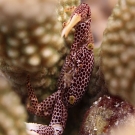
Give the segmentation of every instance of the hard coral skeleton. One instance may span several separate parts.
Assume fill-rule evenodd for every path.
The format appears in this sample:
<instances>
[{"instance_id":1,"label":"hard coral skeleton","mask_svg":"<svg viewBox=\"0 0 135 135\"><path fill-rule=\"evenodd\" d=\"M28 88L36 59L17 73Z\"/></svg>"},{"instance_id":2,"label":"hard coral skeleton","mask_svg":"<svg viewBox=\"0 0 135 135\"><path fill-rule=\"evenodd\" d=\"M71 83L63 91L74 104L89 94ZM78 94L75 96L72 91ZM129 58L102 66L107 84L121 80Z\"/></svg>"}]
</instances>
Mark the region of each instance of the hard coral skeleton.
<instances>
[{"instance_id":1,"label":"hard coral skeleton","mask_svg":"<svg viewBox=\"0 0 135 135\"><path fill-rule=\"evenodd\" d=\"M83 3L78 6L79 7L74 8L74 10L70 18L63 29L62 34L63 37L67 37L70 31L74 26L75 30L74 39L69 55L66 58L65 62L62 68L58 82L58 90L40 103L38 103L38 100L30 83L29 76L28 78L27 85L28 95L31 105L28 109L30 112L38 116L44 116L42 117L52 116L49 126L46 125L27 123L27 125L31 131L34 131L40 135L62 135L63 132L65 127L68 115L68 108L72 107L73 106L80 101L86 90L89 82L93 67L94 63L93 48L88 46L95 44L93 42L93 37L91 31L91 13L90 8L87 4Z\"/></svg>"}]
</instances>

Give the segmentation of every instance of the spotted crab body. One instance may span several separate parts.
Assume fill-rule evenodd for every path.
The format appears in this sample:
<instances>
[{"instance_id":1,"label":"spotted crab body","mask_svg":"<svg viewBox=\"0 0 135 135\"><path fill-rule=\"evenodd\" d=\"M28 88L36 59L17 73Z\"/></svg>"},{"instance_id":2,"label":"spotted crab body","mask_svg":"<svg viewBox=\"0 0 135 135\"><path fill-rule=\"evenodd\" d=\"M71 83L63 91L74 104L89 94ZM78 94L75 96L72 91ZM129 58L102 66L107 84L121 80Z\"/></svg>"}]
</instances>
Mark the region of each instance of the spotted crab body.
<instances>
[{"instance_id":1,"label":"spotted crab body","mask_svg":"<svg viewBox=\"0 0 135 135\"><path fill-rule=\"evenodd\" d=\"M92 51L87 49L87 44L86 44L77 51L76 59L75 60L77 61L73 61L72 65L73 64L74 65L73 68L75 72L76 73L71 73L72 75L72 82L71 82L69 87L67 86L63 93L63 100L66 106L69 107L70 105L74 105L75 104L79 101L80 101L80 100L84 94L87 88L90 78L90 74L93 67L92 68L93 62L93 58ZM70 98L71 96L74 101L74 103L70 103L73 101L70 101Z\"/></svg>"},{"instance_id":2,"label":"spotted crab body","mask_svg":"<svg viewBox=\"0 0 135 135\"><path fill-rule=\"evenodd\" d=\"M90 19L80 23L75 27L76 31L74 37L75 40L71 48L70 54L67 57L63 67L59 81L58 89L61 89L63 94L63 100L66 106L68 107L76 103L81 99L85 92L89 82L92 69L93 69L93 65L94 61L93 52L91 48L88 47L90 46L88 45L93 44L93 39L91 36L90 25L91 19ZM74 103L70 103L70 98L71 96L74 101ZM71 80L68 81L68 83L65 79L65 77Z\"/></svg>"},{"instance_id":3,"label":"spotted crab body","mask_svg":"<svg viewBox=\"0 0 135 135\"><path fill-rule=\"evenodd\" d=\"M68 114L68 108L75 105L77 103L78 103L84 94L87 88L88 84L90 80L90 76L92 71L94 62L93 51L92 44L93 46L93 39L90 27L91 20L91 16L90 9L88 5L84 3L81 4L81 5L76 8L71 17L71 18L68 23L65 27L62 32L62 36L66 37L69 32L70 29L75 26L75 30L74 41L69 54L66 58L65 62L62 68L60 76L58 82L58 91L53 94L46 99L39 103L29 82L29 78L28 81L27 85L29 100L30 98L31 106L27 108L31 112L39 116L52 116L51 122L50 122L49 126L45 126L43 125L37 124L37 128L30 128L30 130L32 130L36 132L40 135L62 135L63 131L65 127Z\"/></svg>"}]
</instances>

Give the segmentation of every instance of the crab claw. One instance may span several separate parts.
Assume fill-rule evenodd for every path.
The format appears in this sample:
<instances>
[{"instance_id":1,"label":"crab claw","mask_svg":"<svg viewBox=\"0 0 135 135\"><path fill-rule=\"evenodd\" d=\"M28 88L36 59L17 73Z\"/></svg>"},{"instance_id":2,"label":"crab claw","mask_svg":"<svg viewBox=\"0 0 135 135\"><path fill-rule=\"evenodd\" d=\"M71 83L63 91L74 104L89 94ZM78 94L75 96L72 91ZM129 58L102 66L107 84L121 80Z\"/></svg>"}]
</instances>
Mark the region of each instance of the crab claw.
<instances>
[{"instance_id":1,"label":"crab claw","mask_svg":"<svg viewBox=\"0 0 135 135\"><path fill-rule=\"evenodd\" d=\"M76 13L75 13L69 22L64 28L62 31L61 36L63 37L67 37L70 31L77 23L81 21L81 15Z\"/></svg>"}]
</instances>

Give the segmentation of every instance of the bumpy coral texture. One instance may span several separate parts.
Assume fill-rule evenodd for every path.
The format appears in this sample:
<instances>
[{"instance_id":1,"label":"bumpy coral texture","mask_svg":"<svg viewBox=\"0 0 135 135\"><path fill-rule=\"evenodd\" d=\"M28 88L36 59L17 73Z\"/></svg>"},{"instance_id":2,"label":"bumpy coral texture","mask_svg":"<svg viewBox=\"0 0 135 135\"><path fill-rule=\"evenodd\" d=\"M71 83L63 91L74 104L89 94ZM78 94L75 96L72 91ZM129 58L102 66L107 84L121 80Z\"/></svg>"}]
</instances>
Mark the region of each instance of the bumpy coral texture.
<instances>
[{"instance_id":1,"label":"bumpy coral texture","mask_svg":"<svg viewBox=\"0 0 135 135\"><path fill-rule=\"evenodd\" d=\"M113 94L121 96L122 98L127 100L134 105L135 105L135 77L135 63L134 65L135 57L135 37L134 39L135 33L135 17L134 19L135 13L135 1L131 0L119 0L118 4L117 4L112 13L111 17L109 18L107 27L104 33L104 35L102 45L102 50L101 54L102 60L102 67L105 78L108 88L109 91Z\"/></svg>"},{"instance_id":2,"label":"bumpy coral texture","mask_svg":"<svg viewBox=\"0 0 135 135\"><path fill-rule=\"evenodd\" d=\"M9 86L9 85L4 77L0 76L0 83L1 81L0 88L0 134L3 135L11 135L9 134L16 135L27 135L24 123L25 122L27 117L25 108L21 105L19 97L13 92Z\"/></svg>"},{"instance_id":3,"label":"bumpy coral texture","mask_svg":"<svg viewBox=\"0 0 135 135\"><path fill-rule=\"evenodd\" d=\"M60 69L63 63L63 58L67 51L67 49L64 45L63 39L60 34L62 27L61 23L57 19L58 17L56 13L47 9L50 8L56 10L56 6L54 2L43 0L44 1L36 0L35 1L31 0L27 1L27 0L20 1L12 0L12 2L8 0L1 0L0 15L0 33L1 49L0 54L1 58L0 63L0 67L2 71L6 76L11 84L14 90L19 94L23 101L26 96L25 85L26 79L26 75L29 74L31 78L31 82L38 95L42 92L43 94L42 98L46 97L52 93L55 89L56 85L56 81L58 77ZM45 91L47 88L48 92Z\"/></svg>"},{"instance_id":4,"label":"bumpy coral texture","mask_svg":"<svg viewBox=\"0 0 135 135\"><path fill-rule=\"evenodd\" d=\"M112 131L114 129L118 128L123 125L129 123L126 120L131 116L135 116L135 108L131 105L125 101L120 99L121 98L110 96L105 95L101 97L96 101L93 104L90 108L85 115L84 120L84 121L81 128L80 135L114 135Z\"/></svg>"},{"instance_id":5,"label":"bumpy coral texture","mask_svg":"<svg viewBox=\"0 0 135 135\"><path fill-rule=\"evenodd\" d=\"M52 67L58 62L62 55L63 54L58 51L62 51L63 45L63 41L61 37L60 39L61 24L58 20L57 22L57 17L56 13L47 8L51 8L55 10L56 6L53 3L46 0L40 1L38 0L34 1L30 0L28 3L26 0L21 1L23 2L18 2L14 0L13 1L8 3L8 0L2 2L0 9L1 12L0 17L0 24L1 46L1 54L4 59L10 64L20 67L29 71L34 70L35 70L40 67L44 66L48 68Z\"/></svg>"},{"instance_id":6,"label":"bumpy coral texture","mask_svg":"<svg viewBox=\"0 0 135 135\"><path fill-rule=\"evenodd\" d=\"M92 46L93 46L93 40L90 28L91 27L90 22L91 24L91 14L90 9L88 5L84 3L83 3L77 7L73 13L71 17L71 22L72 24L72 20L76 15L81 16L81 20L79 21L75 27L75 30L74 41L69 54L66 58L65 62L62 69L58 83L58 91L53 94L44 100L40 103L38 103L38 101L36 97L29 81L29 79L27 83L28 94L31 105L28 108L29 111L39 116L48 116L52 115L51 123L47 126L39 125L39 129L32 128L30 129L40 134L47 135L45 134L51 135L55 133L59 135L62 135L66 122L68 113L67 112L68 108L72 106L73 106L80 101L85 92L88 85L93 67L94 61Z\"/></svg>"}]
</instances>

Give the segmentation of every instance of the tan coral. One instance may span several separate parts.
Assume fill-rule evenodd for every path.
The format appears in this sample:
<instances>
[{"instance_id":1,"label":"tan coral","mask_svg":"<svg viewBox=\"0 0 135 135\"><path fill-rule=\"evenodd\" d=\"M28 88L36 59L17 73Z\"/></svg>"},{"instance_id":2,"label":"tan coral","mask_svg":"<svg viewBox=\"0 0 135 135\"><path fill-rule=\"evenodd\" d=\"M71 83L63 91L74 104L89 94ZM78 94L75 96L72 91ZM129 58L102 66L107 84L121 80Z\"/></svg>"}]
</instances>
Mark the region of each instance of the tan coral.
<instances>
[{"instance_id":1,"label":"tan coral","mask_svg":"<svg viewBox=\"0 0 135 135\"><path fill-rule=\"evenodd\" d=\"M102 67L106 82L108 86L109 91L113 94L118 95L134 104L135 106L135 97L134 99L135 93L135 63L134 65L135 59L135 42L134 38L135 34L135 18L134 20L135 12L135 2L132 0L119 0L118 4L117 4L112 13L111 17L109 18L107 27L104 33L104 35L102 45Z\"/></svg>"},{"instance_id":2,"label":"tan coral","mask_svg":"<svg viewBox=\"0 0 135 135\"><path fill-rule=\"evenodd\" d=\"M32 85L35 90L37 95L40 95L38 94L42 93L42 97L41 95L40 98L43 99L50 95L52 93L53 93L56 87L58 75L59 75L59 69L56 67L51 68L50 70L46 68L41 68L39 71L31 72L26 71L15 66L11 66L6 63L3 61L1 61L0 64L1 71L2 71L10 83L14 91L19 94L22 100L26 100L27 95L26 88L26 82L27 76L29 73L30 79L30 81ZM60 67L62 65L56 65Z\"/></svg>"},{"instance_id":3,"label":"tan coral","mask_svg":"<svg viewBox=\"0 0 135 135\"><path fill-rule=\"evenodd\" d=\"M8 0L3 0L1 1L0 12L0 25L1 47L1 55L8 63L13 65L24 69L28 71L36 70L42 67L52 68L60 59L63 55L62 48L63 50L64 44L63 40L61 37L60 33L62 29L62 27L61 23L57 20L56 7L54 1L43 0L43 1L38 0L32 1L34 0L28 0L30 1L24 0L20 1L12 0L12 2ZM54 10L49 10L52 9Z\"/></svg>"},{"instance_id":4,"label":"tan coral","mask_svg":"<svg viewBox=\"0 0 135 135\"><path fill-rule=\"evenodd\" d=\"M5 79L1 76L0 77L0 83L1 81L0 88L0 130L1 128L0 133L2 135L10 135L8 134L17 135L27 135L24 122L25 122L27 117L26 112L23 106L21 105L19 97L13 92L9 86L9 85Z\"/></svg>"},{"instance_id":5,"label":"tan coral","mask_svg":"<svg viewBox=\"0 0 135 135\"><path fill-rule=\"evenodd\" d=\"M25 89L26 79L27 74L30 74L31 82L34 88L38 91L37 93L41 92L45 93L45 89L51 92L55 90L56 82L58 77L59 71L63 63L63 58L67 51L62 38L61 37L62 24L57 19L57 13L55 12L56 8L56 1L51 0L34 0L36 1L31 0L27 1L27 0L18 1L16 0L12 0L12 2L8 0L1 0L0 12L0 39L1 43L0 54L1 57L0 62L0 67L1 71L5 74L11 84L12 88L20 95L22 99L26 97L26 93ZM49 92L47 93L42 97L48 96ZM55 9L50 11L50 8Z\"/></svg>"}]
</instances>

